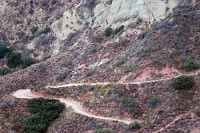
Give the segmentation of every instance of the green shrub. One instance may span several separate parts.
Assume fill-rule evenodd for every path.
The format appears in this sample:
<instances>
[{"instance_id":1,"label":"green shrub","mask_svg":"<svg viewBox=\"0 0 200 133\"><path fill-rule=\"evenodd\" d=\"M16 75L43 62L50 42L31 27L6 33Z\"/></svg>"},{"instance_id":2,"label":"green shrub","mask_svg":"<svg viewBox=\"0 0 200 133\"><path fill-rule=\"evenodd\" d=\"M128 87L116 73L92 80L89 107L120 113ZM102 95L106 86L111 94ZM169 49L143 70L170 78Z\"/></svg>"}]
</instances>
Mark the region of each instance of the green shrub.
<instances>
[{"instance_id":1,"label":"green shrub","mask_svg":"<svg viewBox=\"0 0 200 133\"><path fill-rule=\"evenodd\" d=\"M29 110L33 115L30 116L26 118L22 121L22 129L27 133L43 133L45 132L52 121L59 117L60 112L63 110L64 106L57 100L49 99L38 98L27 101L27 105Z\"/></svg>"},{"instance_id":2,"label":"green shrub","mask_svg":"<svg viewBox=\"0 0 200 133\"><path fill-rule=\"evenodd\" d=\"M193 61L194 60L188 59L182 64L181 68L187 71L190 71L195 70L200 68L200 64Z\"/></svg>"},{"instance_id":3,"label":"green shrub","mask_svg":"<svg viewBox=\"0 0 200 133\"><path fill-rule=\"evenodd\" d=\"M113 31L114 30L110 27L109 27L107 28L106 28L104 32L104 36L109 37L112 35Z\"/></svg>"},{"instance_id":4,"label":"green shrub","mask_svg":"<svg viewBox=\"0 0 200 133\"><path fill-rule=\"evenodd\" d=\"M124 27L124 25L123 25L119 27L114 30L113 34L115 35L122 31L123 31Z\"/></svg>"},{"instance_id":5,"label":"green shrub","mask_svg":"<svg viewBox=\"0 0 200 133\"><path fill-rule=\"evenodd\" d=\"M93 47L90 47L87 51L88 56L89 55L93 54L97 52L97 48L92 46Z\"/></svg>"},{"instance_id":6,"label":"green shrub","mask_svg":"<svg viewBox=\"0 0 200 133\"><path fill-rule=\"evenodd\" d=\"M103 37L99 36L91 36L92 40L98 43L102 43L103 39Z\"/></svg>"},{"instance_id":7,"label":"green shrub","mask_svg":"<svg viewBox=\"0 0 200 133\"><path fill-rule=\"evenodd\" d=\"M7 66L11 68L17 67L16 66L21 64L22 63L21 59L21 55L22 54L12 52L8 53L6 57L7 59Z\"/></svg>"},{"instance_id":8,"label":"green shrub","mask_svg":"<svg viewBox=\"0 0 200 133\"><path fill-rule=\"evenodd\" d=\"M33 35L37 32L38 28L38 27L33 26L30 30Z\"/></svg>"},{"instance_id":9,"label":"green shrub","mask_svg":"<svg viewBox=\"0 0 200 133\"><path fill-rule=\"evenodd\" d=\"M123 57L119 57L116 63L116 66L119 67L124 64L127 60L127 56L121 56Z\"/></svg>"},{"instance_id":10,"label":"green shrub","mask_svg":"<svg viewBox=\"0 0 200 133\"><path fill-rule=\"evenodd\" d=\"M4 69L0 70L0 74L1 76L6 75L12 73L12 71L8 68L2 68Z\"/></svg>"},{"instance_id":11,"label":"green shrub","mask_svg":"<svg viewBox=\"0 0 200 133\"><path fill-rule=\"evenodd\" d=\"M103 129L105 128L101 129L103 128L99 128L97 129L96 129L95 133L113 133L108 129Z\"/></svg>"},{"instance_id":12,"label":"green shrub","mask_svg":"<svg viewBox=\"0 0 200 133\"><path fill-rule=\"evenodd\" d=\"M143 22L143 20L140 16L139 18L137 18L136 24L139 24Z\"/></svg>"},{"instance_id":13,"label":"green shrub","mask_svg":"<svg viewBox=\"0 0 200 133\"><path fill-rule=\"evenodd\" d=\"M129 72L133 70L136 66L133 64L126 64L125 67L125 72Z\"/></svg>"},{"instance_id":14,"label":"green shrub","mask_svg":"<svg viewBox=\"0 0 200 133\"><path fill-rule=\"evenodd\" d=\"M24 119L22 122L22 129L27 133L44 133L48 127L47 123L48 124L43 117L37 114L35 115L34 115Z\"/></svg>"},{"instance_id":15,"label":"green shrub","mask_svg":"<svg viewBox=\"0 0 200 133\"><path fill-rule=\"evenodd\" d=\"M28 67L35 63L33 59L29 57L27 57L23 59L22 62L23 66L22 67L23 69Z\"/></svg>"},{"instance_id":16,"label":"green shrub","mask_svg":"<svg viewBox=\"0 0 200 133\"><path fill-rule=\"evenodd\" d=\"M5 113L3 113L3 117L4 119L8 119L10 116L11 115L7 112Z\"/></svg>"},{"instance_id":17,"label":"green shrub","mask_svg":"<svg viewBox=\"0 0 200 133\"><path fill-rule=\"evenodd\" d=\"M39 31L38 32L36 36L40 36L40 35L49 33L51 30L51 28L47 26L48 27L46 27L43 29Z\"/></svg>"},{"instance_id":18,"label":"green shrub","mask_svg":"<svg viewBox=\"0 0 200 133\"><path fill-rule=\"evenodd\" d=\"M154 96L154 98L153 96L150 100L150 103L153 105L155 105L160 102L160 99L159 98Z\"/></svg>"},{"instance_id":19,"label":"green shrub","mask_svg":"<svg viewBox=\"0 0 200 133\"><path fill-rule=\"evenodd\" d=\"M38 99L32 99L27 102L27 104L28 108L31 113L37 113L45 111L53 110L57 110L59 112L63 109L60 107L62 107L58 100L50 99L36 98Z\"/></svg>"},{"instance_id":20,"label":"green shrub","mask_svg":"<svg viewBox=\"0 0 200 133\"><path fill-rule=\"evenodd\" d=\"M39 33L44 34L46 34L51 31L50 27L46 27Z\"/></svg>"},{"instance_id":21,"label":"green shrub","mask_svg":"<svg viewBox=\"0 0 200 133\"><path fill-rule=\"evenodd\" d=\"M120 43L116 42L113 44L112 43L112 48L115 49L119 47L120 45Z\"/></svg>"},{"instance_id":22,"label":"green shrub","mask_svg":"<svg viewBox=\"0 0 200 133\"><path fill-rule=\"evenodd\" d=\"M92 76L96 71L96 69L89 69L86 73L86 77Z\"/></svg>"},{"instance_id":23,"label":"green shrub","mask_svg":"<svg viewBox=\"0 0 200 133\"><path fill-rule=\"evenodd\" d=\"M141 128L141 127L140 123L136 122L129 124L129 129L132 130L137 130Z\"/></svg>"},{"instance_id":24,"label":"green shrub","mask_svg":"<svg viewBox=\"0 0 200 133\"><path fill-rule=\"evenodd\" d=\"M144 39L146 35L150 32L151 32L151 28L148 28L146 29L141 33L139 37L140 39Z\"/></svg>"},{"instance_id":25,"label":"green shrub","mask_svg":"<svg viewBox=\"0 0 200 133\"><path fill-rule=\"evenodd\" d=\"M5 57L7 53L11 52L12 50L8 48L4 45L0 44L0 59L1 59Z\"/></svg>"},{"instance_id":26,"label":"green shrub","mask_svg":"<svg viewBox=\"0 0 200 133\"><path fill-rule=\"evenodd\" d=\"M131 113L136 113L138 111L138 107L139 107L137 103L133 100L131 96L125 96L121 98L120 103L121 108L124 108L129 109L127 110Z\"/></svg>"},{"instance_id":27,"label":"green shrub","mask_svg":"<svg viewBox=\"0 0 200 133\"><path fill-rule=\"evenodd\" d=\"M182 77L179 77L175 79L174 79L173 83L173 87L178 90L183 89L188 89L192 88L195 84L192 77L184 76L180 76Z\"/></svg>"}]
</instances>

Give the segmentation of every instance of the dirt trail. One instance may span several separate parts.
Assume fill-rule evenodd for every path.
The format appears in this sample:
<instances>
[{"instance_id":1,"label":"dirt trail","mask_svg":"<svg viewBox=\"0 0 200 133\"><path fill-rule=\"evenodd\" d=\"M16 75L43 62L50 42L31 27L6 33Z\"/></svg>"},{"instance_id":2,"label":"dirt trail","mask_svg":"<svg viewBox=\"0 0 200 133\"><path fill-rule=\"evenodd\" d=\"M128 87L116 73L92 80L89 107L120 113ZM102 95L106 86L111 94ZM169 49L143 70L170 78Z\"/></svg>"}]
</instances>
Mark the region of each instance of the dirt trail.
<instances>
[{"instance_id":1,"label":"dirt trail","mask_svg":"<svg viewBox=\"0 0 200 133\"><path fill-rule=\"evenodd\" d=\"M128 124L132 123L133 122L137 122L141 123L141 121L139 120L134 120L118 118L108 117L99 116L89 113L86 111L84 109L81 103L78 102L71 99L63 98L54 98L52 99L57 99L64 103L66 107L70 107L76 112L82 115L84 115L88 117L105 120L112 121L122 122ZM81 86L86 85L90 86L101 85L108 85L112 84L115 85L120 84L124 85L129 84L135 84L139 85L140 84L157 82L161 81L165 81L169 80L182 76L195 76L199 74L200 72L200 70L198 70L198 71L190 73L182 74L168 78L163 78L156 80L147 81L139 82L118 82L114 83L110 82L106 82L88 83L74 83L61 85L53 86L47 86L47 88L59 88L77 86ZM43 97L44 98L53 98L42 94L43 95L32 92L30 89L25 89L27 90L19 90L13 93L12 95L17 98L28 99ZM162 131L165 129L181 118L181 117L185 115L186 114L183 114L174 119L171 123L162 128L158 131L154 132L157 133Z\"/></svg>"},{"instance_id":2,"label":"dirt trail","mask_svg":"<svg viewBox=\"0 0 200 133\"><path fill-rule=\"evenodd\" d=\"M130 84L135 85L133 84L138 85L148 83L158 82L163 81L165 81L180 77L181 76L196 76L200 73L200 69L199 71L188 73L182 74L184 73L179 74L179 75L167 78L163 78L155 80L146 81L138 82L114 82L116 83L112 82L104 82L88 83L72 83L61 85L52 86L50 85L46 86L46 88L50 88L54 89L59 88L69 87L76 86L84 86L82 85L90 86L94 86L98 85L102 86L107 85L119 85L117 84L126 85Z\"/></svg>"},{"instance_id":3,"label":"dirt trail","mask_svg":"<svg viewBox=\"0 0 200 133\"><path fill-rule=\"evenodd\" d=\"M171 122L164 127L157 131L153 132L154 133L161 133L166 129L177 122L179 120L183 118L185 118L185 117L190 115L190 116L194 115L194 114L190 112L186 112L188 113L182 114L178 116Z\"/></svg>"},{"instance_id":4,"label":"dirt trail","mask_svg":"<svg viewBox=\"0 0 200 133\"><path fill-rule=\"evenodd\" d=\"M56 99L60 100L60 102L64 103L66 107L70 107L76 112L82 115L93 118L105 120L112 121L122 122L128 124L132 123L133 122L140 122L139 120L123 119L119 118L107 117L99 116L86 112L83 107L81 103L78 102L71 99L59 98L54 98L52 99ZM52 98L45 95L38 95L30 90L31 89L27 89L25 90L19 90L13 93L12 95L17 98L26 99L30 99L42 97L45 98Z\"/></svg>"}]
</instances>

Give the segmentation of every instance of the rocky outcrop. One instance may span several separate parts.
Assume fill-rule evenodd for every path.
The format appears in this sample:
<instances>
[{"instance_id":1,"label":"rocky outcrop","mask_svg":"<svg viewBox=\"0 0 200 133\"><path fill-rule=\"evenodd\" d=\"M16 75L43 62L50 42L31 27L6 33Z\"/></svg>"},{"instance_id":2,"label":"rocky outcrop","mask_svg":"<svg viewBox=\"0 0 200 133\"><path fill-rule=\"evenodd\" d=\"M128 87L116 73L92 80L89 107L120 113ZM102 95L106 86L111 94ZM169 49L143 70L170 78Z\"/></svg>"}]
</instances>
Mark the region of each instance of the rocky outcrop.
<instances>
[{"instance_id":1,"label":"rocky outcrop","mask_svg":"<svg viewBox=\"0 0 200 133\"><path fill-rule=\"evenodd\" d=\"M75 32L81 28L83 24L83 23L80 17L76 14L75 10L72 12L68 11L64 12L62 17L57 21L55 22L51 25L52 29L56 36L58 38L62 40L66 39L69 34Z\"/></svg>"},{"instance_id":2,"label":"rocky outcrop","mask_svg":"<svg viewBox=\"0 0 200 133\"><path fill-rule=\"evenodd\" d=\"M88 11L86 7L84 7L84 3L86 2L82 1L76 7L73 11L66 11L60 19L52 24L52 27L53 31L56 35L56 37L62 40L66 39L69 35L71 33L75 32L83 27L84 24L88 22L94 27L99 27L97 26L106 27L111 26L115 28L115 27L123 25L127 26L132 23L136 22L138 18L149 21L156 20L164 19L169 13L171 13L173 8L178 4L178 0L113 0L112 3L103 0L103 1L98 2L92 13Z\"/></svg>"},{"instance_id":3,"label":"rocky outcrop","mask_svg":"<svg viewBox=\"0 0 200 133\"><path fill-rule=\"evenodd\" d=\"M172 10L178 3L178 0L113 0L111 5L107 5L106 1L99 4L98 4L94 10L95 18L96 18L94 24L97 25L103 24L103 25L107 26L109 25L118 26L122 24L127 25L137 20L137 18L141 18L146 20L150 20L154 19L159 20L165 18Z\"/></svg>"}]
</instances>

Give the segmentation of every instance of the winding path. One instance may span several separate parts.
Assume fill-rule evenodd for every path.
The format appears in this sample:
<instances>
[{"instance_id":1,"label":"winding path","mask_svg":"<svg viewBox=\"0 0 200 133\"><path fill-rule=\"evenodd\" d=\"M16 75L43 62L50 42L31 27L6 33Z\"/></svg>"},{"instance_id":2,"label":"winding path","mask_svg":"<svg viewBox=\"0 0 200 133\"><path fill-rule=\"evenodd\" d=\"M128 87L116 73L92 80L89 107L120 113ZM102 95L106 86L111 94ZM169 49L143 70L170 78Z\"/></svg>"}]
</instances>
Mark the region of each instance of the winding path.
<instances>
[{"instance_id":1,"label":"winding path","mask_svg":"<svg viewBox=\"0 0 200 133\"><path fill-rule=\"evenodd\" d=\"M118 118L108 117L99 116L89 113L86 111L84 109L81 103L78 102L71 99L63 98L54 98L52 99L57 99L64 103L66 107L70 107L76 112L82 115L93 118L105 120L112 121L122 122L128 124L132 123L133 122L137 122L141 123L141 121L136 119L135 120ZM169 80L182 76L195 76L199 74L200 72L200 70L195 72L184 74L180 74L176 76L168 78L163 78L156 80L147 81L141 82L118 82L114 83L110 82L106 82L88 83L74 83L61 85L53 86L48 86L45 88L54 88L52 89L67 87L78 86L89 85L87 86L104 85L111 85L124 84L122 85L134 84L138 85L140 84L157 82L161 81L165 81ZM19 90L13 93L12 95L17 98L26 99L30 99L42 97L45 98L53 98L42 94L39 95L33 92L29 89L25 89L27 90ZM164 128L163 128L156 132L155 133L162 131L168 127L173 123L179 119L179 118L183 115L179 116L170 124L169 124Z\"/></svg>"},{"instance_id":2,"label":"winding path","mask_svg":"<svg viewBox=\"0 0 200 133\"><path fill-rule=\"evenodd\" d=\"M60 102L64 103L66 107L71 107L75 112L88 117L93 118L105 120L112 121L122 122L128 124L132 123L133 122L140 122L139 120L125 119L117 118L107 117L99 116L86 112L83 107L81 103L78 102L71 99L59 98L53 98L54 99L60 100ZM38 95L33 92L29 89L25 89L27 90L19 90L13 93L12 95L17 98L26 99L30 99L42 97L45 98L50 98L52 97L50 97L43 95Z\"/></svg>"}]
</instances>

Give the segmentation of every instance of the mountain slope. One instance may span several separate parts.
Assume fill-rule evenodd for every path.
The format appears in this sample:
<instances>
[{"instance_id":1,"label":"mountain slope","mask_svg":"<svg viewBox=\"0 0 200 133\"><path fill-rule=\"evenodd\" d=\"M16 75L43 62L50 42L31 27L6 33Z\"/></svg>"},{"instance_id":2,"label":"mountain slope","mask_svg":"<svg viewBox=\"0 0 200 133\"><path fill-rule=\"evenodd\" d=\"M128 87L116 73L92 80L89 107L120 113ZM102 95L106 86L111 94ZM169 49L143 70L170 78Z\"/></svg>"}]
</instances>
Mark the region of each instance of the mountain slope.
<instances>
[{"instance_id":1,"label":"mountain slope","mask_svg":"<svg viewBox=\"0 0 200 133\"><path fill-rule=\"evenodd\" d=\"M33 56L39 63L33 65L25 69L0 77L0 117L2 125L1 132L6 132L10 129L17 132L21 132L20 123L22 119L18 115L23 116L27 116L26 100L13 98L11 95L15 91L23 89L30 89L44 94L61 98L71 98L76 101L83 104L84 111L96 116L117 118L118 119L135 119L142 120L140 130L131 130L130 125L116 122L92 118L78 114L68 107L64 110L60 117L49 128L47 132L95 132L99 127L108 129L112 132L170 132L191 132L195 133L200 130L199 115L199 97L200 99L199 81L200 77L197 69L189 72L183 67L186 61L190 60L190 64L198 64L200 56L200 5L199 1L193 1L181 0L179 3L175 0L163 1L147 1L139 0L134 3L133 0L123 1L115 0L111 1L95 1L91 0L81 1L39 1L26 1L19 1L1 2L2 13L0 13L1 31L2 29L1 42L13 47L16 51ZM193 78L195 86L186 90L176 90L173 85L174 79L182 73ZM34 25L42 29L47 26L51 29L48 33L37 35L32 35L30 28ZM16 35L19 30L19 24L13 25L14 19L18 18L25 21L20 23L25 27L21 28L29 38L23 36L20 40ZM22 5L28 7L32 5L35 12L32 14L24 15L17 10ZM111 27L115 31L108 37L105 36L106 27ZM23 49L17 49L17 44L22 42L27 48ZM42 43L35 47L35 41L39 38ZM4 115L8 111L10 115L9 119L5 119ZM16 12L5 13L9 9L16 9ZM22 12L28 12L27 8L22 8ZM28 26L26 19L32 22ZM58 18L60 12L65 13ZM53 38L51 42L45 42L45 38L48 41ZM37 17L38 11L43 12ZM125 26L121 31L120 26ZM36 52L43 53L37 55Z\"/></svg>"}]
</instances>

